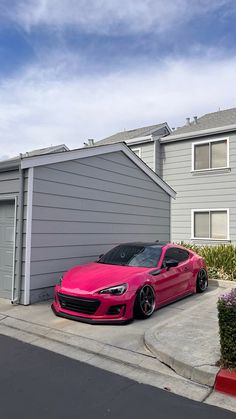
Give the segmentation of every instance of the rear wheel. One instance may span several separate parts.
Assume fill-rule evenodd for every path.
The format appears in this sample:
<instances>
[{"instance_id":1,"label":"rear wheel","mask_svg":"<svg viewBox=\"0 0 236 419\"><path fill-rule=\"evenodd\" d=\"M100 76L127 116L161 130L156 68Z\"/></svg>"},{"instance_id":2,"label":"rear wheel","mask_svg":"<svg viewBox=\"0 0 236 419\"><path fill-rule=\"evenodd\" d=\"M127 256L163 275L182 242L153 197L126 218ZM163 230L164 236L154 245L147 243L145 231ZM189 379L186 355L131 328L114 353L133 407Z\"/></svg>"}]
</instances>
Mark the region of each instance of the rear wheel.
<instances>
[{"instance_id":1,"label":"rear wheel","mask_svg":"<svg viewBox=\"0 0 236 419\"><path fill-rule=\"evenodd\" d=\"M203 292L207 289L208 285L208 277L207 273L205 269L202 269L198 272L196 286L196 290L198 293L202 293Z\"/></svg>"},{"instance_id":2,"label":"rear wheel","mask_svg":"<svg viewBox=\"0 0 236 419\"><path fill-rule=\"evenodd\" d=\"M134 307L134 316L138 318L142 318L145 319L151 316L155 309L155 295L154 291L152 287L148 285L144 285L138 292L135 302Z\"/></svg>"}]
</instances>

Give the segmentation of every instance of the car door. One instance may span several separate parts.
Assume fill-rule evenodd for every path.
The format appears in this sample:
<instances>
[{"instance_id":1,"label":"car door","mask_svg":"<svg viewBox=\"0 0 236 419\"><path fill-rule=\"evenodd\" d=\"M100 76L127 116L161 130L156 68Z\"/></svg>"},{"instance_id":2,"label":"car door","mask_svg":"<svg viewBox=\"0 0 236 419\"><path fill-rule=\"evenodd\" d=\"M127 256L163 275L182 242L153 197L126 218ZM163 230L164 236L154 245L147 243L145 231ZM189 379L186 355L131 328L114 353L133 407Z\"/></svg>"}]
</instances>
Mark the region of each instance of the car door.
<instances>
[{"instance_id":1,"label":"car door","mask_svg":"<svg viewBox=\"0 0 236 419\"><path fill-rule=\"evenodd\" d=\"M187 294L190 286L192 275L191 268L191 264L189 252L186 250L175 247L172 247L167 249L163 257L162 266L162 272L156 278L156 282L155 286L157 295L157 304L160 305L167 302L175 299L182 295ZM168 260L174 260L178 262L178 266L169 268L168 270L165 266L165 262Z\"/></svg>"}]
</instances>

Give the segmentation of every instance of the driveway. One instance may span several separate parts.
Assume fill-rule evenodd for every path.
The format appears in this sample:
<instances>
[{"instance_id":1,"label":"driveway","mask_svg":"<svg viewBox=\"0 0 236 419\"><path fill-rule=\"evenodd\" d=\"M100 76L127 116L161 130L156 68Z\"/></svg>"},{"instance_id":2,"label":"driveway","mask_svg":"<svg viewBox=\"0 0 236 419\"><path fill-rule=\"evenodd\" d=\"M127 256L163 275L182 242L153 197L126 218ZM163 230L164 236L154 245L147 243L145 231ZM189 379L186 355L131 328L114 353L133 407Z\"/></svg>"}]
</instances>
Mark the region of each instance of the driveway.
<instances>
[{"instance_id":1,"label":"driveway","mask_svg":"<svg viewBox=\"0 0 236 419\"><path fill-rule=\"evenodd\" d=\"M186 313L191 309L206 300L217 292L217 288L210 285L206 293L189 296L172 304L162 308L154 313L150 319L144 320L136 320L127 325L91 325L79 322L56 317L51 310L50 306L51 302L44 302L31 305L26 307L22 306L11 306L7 300L0 300L0 314L6 315L47 327L91 339L101 343L108 344L118 348L126 349L143 354L150 354L144 342L144 335L147 330L152 328L157 325L168 323L174 319L177 314Z\"/></svg>"}]
</instances>

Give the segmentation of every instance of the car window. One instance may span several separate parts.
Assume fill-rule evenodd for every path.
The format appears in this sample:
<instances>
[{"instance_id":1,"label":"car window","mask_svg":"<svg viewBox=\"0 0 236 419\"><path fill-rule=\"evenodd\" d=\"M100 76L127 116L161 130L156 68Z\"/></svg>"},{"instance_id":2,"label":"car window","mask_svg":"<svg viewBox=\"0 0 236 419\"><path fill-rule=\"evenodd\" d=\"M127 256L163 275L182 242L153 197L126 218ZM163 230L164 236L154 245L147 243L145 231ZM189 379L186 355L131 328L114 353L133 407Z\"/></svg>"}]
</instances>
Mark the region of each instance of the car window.
<instances>
[{"instance_id":1,"label":"car window","mask_svg":"<svg viewBox=\"0 0 236 419\"><path fill-rule=\"evenodd\" d=\"M163 263L163 265L166 260L175 260L179 262L180 263L188 259L189 257L189 253L187 250L176 248L168 248L164 256Z\"/></svg>"},{"instance_id":2,"label":"car window","mask_svg":"<svg viewBox=\"0 0 236 419\"><path fill-rule=\"evenodd\" d=\"M159 261L161 254L162 250L161 246L156 245L144 246L134 245L120 245L112 249L104 255L99 259L98 263L102 263L106 264L126 266L149 267L156 267Z\"/></svg>"}]
</instances>

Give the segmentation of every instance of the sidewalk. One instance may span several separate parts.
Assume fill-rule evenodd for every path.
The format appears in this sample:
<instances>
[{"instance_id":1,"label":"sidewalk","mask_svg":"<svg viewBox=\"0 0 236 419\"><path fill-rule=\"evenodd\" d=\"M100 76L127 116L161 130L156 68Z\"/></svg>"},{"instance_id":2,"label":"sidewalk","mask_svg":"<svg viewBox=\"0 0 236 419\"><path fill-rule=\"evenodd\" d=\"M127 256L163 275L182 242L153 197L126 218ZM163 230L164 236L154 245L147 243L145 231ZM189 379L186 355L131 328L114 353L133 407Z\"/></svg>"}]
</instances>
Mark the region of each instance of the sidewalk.
<instances>
[{"instance_id":1,"label":"sidewalk","mask_svg":"<svg viewBox=\"0 0 236 419\"><path fill-rule=\"evenodd\" d=\"M147 346L158 359L170 367L176 372L182 376L204 385L214 386L215 377L219 369L216 364L220 357L220 352L218 328L217 305L218 297L232 288L233 283L220 281L219 286L213 291L204 295L202 301L188 310L187 316L183 313L181 313L161 327L157 324L145 332L145 342Z\"/></svg>"},{"instance_id":2,"label":"sidewalk","mask_svg":"<svg viewBox=\"0 0 236 419\"><path fill-rule=\"evenodd\" d=\"M49 301L28 306L12 306L5 300L0 300L0 334L4 334L20 340L64 355L133 379L137 381L155 386L192 399L230 409L236 412L236 398L231 398L211 391L218 368L214 365L219 358L218 328L216 304L219 295L225 292L227 288L232 288L233 284L224 282L216 283L212 282L207 293L191 296L157 311L151 318L145 321L136 321L126 326L96 326L72 321L56 317L51 311Z\"/></svg>"}]
</instances>

